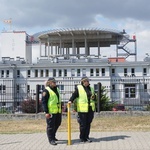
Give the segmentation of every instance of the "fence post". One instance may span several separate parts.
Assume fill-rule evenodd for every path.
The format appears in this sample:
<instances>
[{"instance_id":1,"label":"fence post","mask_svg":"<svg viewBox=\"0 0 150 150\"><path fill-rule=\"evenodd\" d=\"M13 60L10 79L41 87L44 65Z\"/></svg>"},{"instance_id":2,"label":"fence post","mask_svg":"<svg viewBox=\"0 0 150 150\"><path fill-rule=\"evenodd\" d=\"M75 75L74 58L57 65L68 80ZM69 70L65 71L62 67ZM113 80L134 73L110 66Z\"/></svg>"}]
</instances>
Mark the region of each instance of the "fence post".
<instances>
[{"instance_id":1,"label":"fence post","mask_svg":"<svg viewBox=\"0 0 150 150\"><path fill-rule=\"evenodd\" d=\"M100 106L101 94L101 88L102 86L100 82L98 84L98 91L97 95L98 99L97 106L97 111L99 114L100 110Z\"/></svg>"},{"instance_id":2,"label":"fence post","mask_svg":"<svg viewBox=\"0 0 150 150\"><path fill-rule=\"evenodd\" d=\"M36 114L39 113L39 85L36 85Z\"/></svg>"}]
</instances>

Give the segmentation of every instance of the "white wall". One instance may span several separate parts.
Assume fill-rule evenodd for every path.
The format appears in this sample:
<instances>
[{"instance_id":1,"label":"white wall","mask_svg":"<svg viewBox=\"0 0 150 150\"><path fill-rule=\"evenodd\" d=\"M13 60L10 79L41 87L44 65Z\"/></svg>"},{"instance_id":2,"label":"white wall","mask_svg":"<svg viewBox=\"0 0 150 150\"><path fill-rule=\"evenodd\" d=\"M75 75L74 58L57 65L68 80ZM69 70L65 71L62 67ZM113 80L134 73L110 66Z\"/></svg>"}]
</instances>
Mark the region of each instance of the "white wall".
<instances>
[{"instance_id":1,"label":"white wall","mask_svg":"<svg viewBox=\"0 0 150 150\"><path fill-rule=\"evenodd\" d=\"M17 56L18 58L18 56L25 59L28 62L32 62L32 49L30 45L26 46L26 32L24 31L9 31L5 32L2 32L0 36L0 56L3 57L8 57L16 59Z\"/></svg>"}]
</instances>

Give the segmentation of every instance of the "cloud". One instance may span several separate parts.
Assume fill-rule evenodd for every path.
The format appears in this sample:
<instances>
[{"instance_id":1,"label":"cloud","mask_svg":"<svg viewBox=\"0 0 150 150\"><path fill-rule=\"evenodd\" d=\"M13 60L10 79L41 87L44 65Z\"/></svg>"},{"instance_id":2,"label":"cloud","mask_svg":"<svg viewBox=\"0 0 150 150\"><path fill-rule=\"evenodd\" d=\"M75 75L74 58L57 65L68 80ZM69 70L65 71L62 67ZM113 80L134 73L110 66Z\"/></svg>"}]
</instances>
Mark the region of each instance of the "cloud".
<instances>
[{"instance_id":1,"label":"cloud","mask_svg":"<svg viewBox=\"0 0 150 150\"><path fill-rule=\"evenodd\" d=\"M150 6L148 5L149 1L147 0L125 0L127 1L116 0L112 2L112 0L98 0L100 1L94 0L75 0L77 1L69 0L41 0L43 1L32 0L28 1L24 0L17 0L13 1L7 0L1 0L0 18L2 19L11 18L13 19L14 26L18 27L27 28L33 28L42 27L46 28L63 27L77 27L75 26L83 27L88 26L93 22L95 22L95 18L97 15L101 15L106 18L118 20L126 19L129 18L138 20L143 21L149 21L150 19Z\"/></svg>"}]
</instances>

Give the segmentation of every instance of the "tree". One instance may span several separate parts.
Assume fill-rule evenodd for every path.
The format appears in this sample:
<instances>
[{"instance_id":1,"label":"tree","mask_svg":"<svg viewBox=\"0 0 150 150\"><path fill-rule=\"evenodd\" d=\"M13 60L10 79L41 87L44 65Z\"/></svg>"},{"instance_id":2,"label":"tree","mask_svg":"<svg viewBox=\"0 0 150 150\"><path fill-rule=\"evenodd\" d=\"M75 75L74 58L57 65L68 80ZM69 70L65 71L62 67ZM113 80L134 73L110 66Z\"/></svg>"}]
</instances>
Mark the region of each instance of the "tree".
<instances>
[{"instance_id":1,"label":"tree","mask_svg":"<svg viewBox=\"0 0 150 150\"><path fill-rule=\"evenodd\" d=\"M108 92L107 91L105 87L103 86L101 86L101 92L100 96L101 94L100 103L100 111L111 111L113 106L113 105L114 104L110 103L110 99L107 95Z\"/></svg>"}]
</instances>

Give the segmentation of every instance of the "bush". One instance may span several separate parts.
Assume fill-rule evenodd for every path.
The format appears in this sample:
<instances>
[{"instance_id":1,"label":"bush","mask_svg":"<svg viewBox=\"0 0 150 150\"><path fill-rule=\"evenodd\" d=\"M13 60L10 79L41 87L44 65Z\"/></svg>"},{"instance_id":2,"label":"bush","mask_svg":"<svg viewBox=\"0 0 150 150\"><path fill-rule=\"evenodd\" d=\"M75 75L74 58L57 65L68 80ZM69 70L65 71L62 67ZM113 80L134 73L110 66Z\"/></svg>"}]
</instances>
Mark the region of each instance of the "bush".
<instances>
[{"instance_id":1,"label":"bush","mask_svg":"<svg viewBox=\"0 0 150 150\"><path fill-rule=\"evenodd\" d=\"M11 106L2 106L0 109L0 114L4 114L7 113L5 114L12 113L13 113L13 107Z\"/></svg>"},{"instance_id":2,"label":"bush","mask_svg":"<svg viewBox=\"0 0 150 150\"><path fill-rule=\"evenodd\" d=\"M4 114L7 113L8 115L8 111L4 108L0 108L0 114Z\"/></svg>"},{"instance_id":3,"label":"bush","mask_svg":"<svg viewBox=\"0 0 150 150\"><path fill-rule=\"evenodd\" d=\"M30 99L26 99L28 100L24 100L21 105L22 107L22 112L25 113L36 113L36 100ZM42 110L42 103L43 102L39 101L39 112L43 111Z\"/></svg>"}]
</instances>

